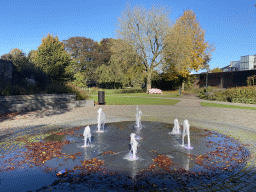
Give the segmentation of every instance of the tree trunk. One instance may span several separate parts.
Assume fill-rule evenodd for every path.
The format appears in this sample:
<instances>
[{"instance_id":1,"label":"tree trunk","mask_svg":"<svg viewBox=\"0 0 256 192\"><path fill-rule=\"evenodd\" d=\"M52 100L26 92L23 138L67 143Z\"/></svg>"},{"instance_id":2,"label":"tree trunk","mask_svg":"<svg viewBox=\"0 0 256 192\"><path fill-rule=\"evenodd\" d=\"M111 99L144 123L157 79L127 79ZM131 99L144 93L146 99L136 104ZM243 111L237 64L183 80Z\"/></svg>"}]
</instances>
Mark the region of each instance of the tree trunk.
<instances>
[{"instance_id":1,"label":"tree trunk","mask_svg":"<svg viewBox=\"0 0 256 192\"><path fill-rule=\"evenodd\" d=\"M151 72L149 72L147 78L147 93L149 93L149 89L151 89Z\"/></svg>"},{"instance_id":2,"label":"tree trunk","mask_svg":"<svg viewBox=\"0 0 256 192\"><path fill-rule=\"evenodd\" d=\"M183 79L182 83L182 87L181 90L184 91L185 81Z\"/></svg>"}]
</instances>

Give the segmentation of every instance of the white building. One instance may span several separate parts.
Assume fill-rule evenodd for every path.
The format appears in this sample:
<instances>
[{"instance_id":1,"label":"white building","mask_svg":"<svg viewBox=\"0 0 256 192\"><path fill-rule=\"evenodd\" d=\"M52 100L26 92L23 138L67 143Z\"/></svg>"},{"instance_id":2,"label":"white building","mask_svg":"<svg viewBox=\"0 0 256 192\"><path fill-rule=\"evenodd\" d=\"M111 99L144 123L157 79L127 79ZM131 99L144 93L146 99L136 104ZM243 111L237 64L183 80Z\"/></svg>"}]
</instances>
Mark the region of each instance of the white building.
<instances>
[{"instance_id":1,"label":"white building","mask_svg":"<svg viewBox=\"0 0 256 192\"><path fill-rule=\"evenodd\" d=\"M254 66L255 65L254 60L256 55L252 56L253 55L250 55L246 56L241 56L241 59L240 70L250 70L255 69Z\"/></svg>"},{"instance_id":2,"label":"white building","mask_svg":"<svg viewBox=\"0 0 256 192\"><path fill-rule=\"evenodd\" d=\"M256 70L256 55L248 55L246 56L241 56L241 59L238 61L232 61L231 60L230 65L226 66L227 67L222 68L223 72L234 71L252 70Z\"/></svg>"}]
</instances>

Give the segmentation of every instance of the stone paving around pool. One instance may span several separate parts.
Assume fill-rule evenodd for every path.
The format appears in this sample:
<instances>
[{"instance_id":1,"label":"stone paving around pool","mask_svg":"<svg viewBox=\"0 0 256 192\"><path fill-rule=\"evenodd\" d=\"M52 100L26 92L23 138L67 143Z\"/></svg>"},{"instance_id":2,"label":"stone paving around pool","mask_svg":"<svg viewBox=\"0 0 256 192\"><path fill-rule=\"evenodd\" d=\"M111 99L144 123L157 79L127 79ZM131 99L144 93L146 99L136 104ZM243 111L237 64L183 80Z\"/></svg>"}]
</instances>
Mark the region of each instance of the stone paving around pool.
<instances>
[{"instance_id":1,"label":"stone paving around pool","mask_svg":"<svg viewBox=\"0 0 256 192\"><path fill-rule=\"evenodd\" d=\"M213 191L255 191L256 183L256 164L255 160L256 148L256 110L209 107L200 106L200 102L209 102L201 99L185 97L183 98L177 98L182 101L173 106L159 105L146 105L148 106L142 105L138 107L142 112L142 121L157 121L169 123L173 123L174 119L178 118L179 122L183 122L187 118L190 125L195 127L207 129L219 132L228 135L237 139L248 149L250 150L251 156L246 169L228 178L223 178L222 182L216 183L209 181L189 190L192 191L208 190ZM125 106L115 106L111 105L99 106L97 105L93 107L89 107L75 108L67 110L65 109L57 111L52 110L42 111L36 111L22 114L10 116L0 119L0 138L5 135L14 133L18 130L32 128L38 126L52 126L63 125L72 126L91 124L97 122L97 112L99 108L102 108L106 116L107 121L113 122L122 119L135 119L136 106L129 105ZM254 106L256 105L251 105L241 104L244 106Z\"/></svg>"}]
</instances>

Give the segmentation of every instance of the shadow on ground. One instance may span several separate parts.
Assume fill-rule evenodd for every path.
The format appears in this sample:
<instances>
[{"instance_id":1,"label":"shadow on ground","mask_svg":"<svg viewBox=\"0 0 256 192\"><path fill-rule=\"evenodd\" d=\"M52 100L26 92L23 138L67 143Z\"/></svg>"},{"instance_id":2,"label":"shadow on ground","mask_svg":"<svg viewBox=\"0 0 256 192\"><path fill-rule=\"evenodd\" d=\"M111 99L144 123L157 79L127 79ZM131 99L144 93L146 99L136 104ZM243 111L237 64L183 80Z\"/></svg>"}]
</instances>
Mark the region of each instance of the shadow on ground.
<instances>
[{"instance_id":1,"label":"shadow on ground","mask_svg":"<svg viewBox=\"0 0 256 192\"><path fill-rule=\"evenodd\" d=\"M71 111L71 109L69 108L62 108L64 109L46 110L29 111L23 112L16 112L1 114L0 117L0 122L2 122L8 120L24 119L35 118L43 118L49 116L64 114L65 113Z\"/></svg>"}]
</instances>

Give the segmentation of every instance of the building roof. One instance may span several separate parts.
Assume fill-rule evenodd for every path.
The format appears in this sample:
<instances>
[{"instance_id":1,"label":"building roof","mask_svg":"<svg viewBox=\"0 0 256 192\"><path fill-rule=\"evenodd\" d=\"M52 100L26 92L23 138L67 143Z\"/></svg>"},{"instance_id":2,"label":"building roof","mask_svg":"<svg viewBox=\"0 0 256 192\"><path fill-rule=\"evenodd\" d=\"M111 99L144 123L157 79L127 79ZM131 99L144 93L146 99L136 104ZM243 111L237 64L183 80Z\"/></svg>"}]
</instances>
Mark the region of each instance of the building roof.
<instances>
[{"instance_id":1,"label":"building roof","mask_svg":"<svg viewBox=\"0 0 256 192\"><path fill-rule=\"evenodd\" d=\"M229 65L227 66L226 66L220 69L230 68L232 66Z\"/></svg>"}]
</instances>

